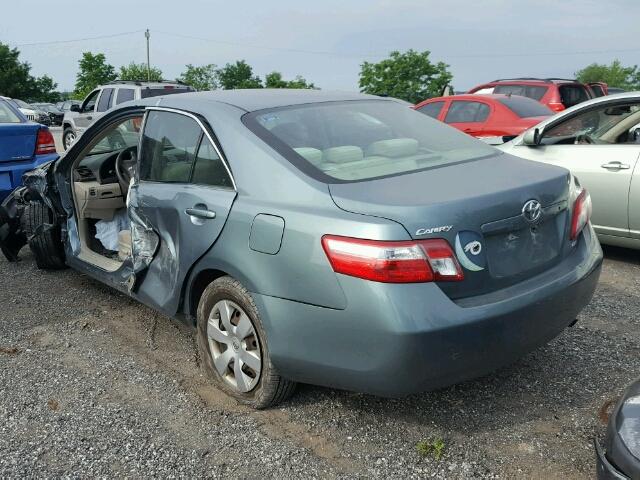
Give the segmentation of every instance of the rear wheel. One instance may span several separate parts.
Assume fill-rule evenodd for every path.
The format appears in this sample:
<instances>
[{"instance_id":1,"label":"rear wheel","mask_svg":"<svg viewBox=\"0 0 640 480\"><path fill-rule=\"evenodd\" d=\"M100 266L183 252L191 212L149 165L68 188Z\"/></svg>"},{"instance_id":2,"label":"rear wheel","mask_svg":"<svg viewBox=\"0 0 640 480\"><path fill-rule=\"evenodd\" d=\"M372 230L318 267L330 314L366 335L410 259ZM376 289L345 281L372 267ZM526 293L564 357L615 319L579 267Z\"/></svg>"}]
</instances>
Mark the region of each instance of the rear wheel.
<instances>
[{"instance_id":1,"label":"rear wheel","mask_svg":"<svg viewBox=\"0 0 640 480\"><path fill-rule=\"evenodd\" d=\"M64 250L61 238L60 227L54 223L54 214L47 206L40 202L35 201L31 201L25 207L21 220L22 224L22 228L27 238L29 246L35 257L38 268L43 269L59 269L66 268Z\"/></svg>"},{"instance_id":2,"label":"rear wheel","mask_svg":"<svg viewBox=\"0 0 640 480\"><path fill-rule=\"evenodd\" d=\"M197 315L198 331L198 346L208 372L222 390L242 403L258 409L273 406L287 399L295 390L295 383L281 377L271 363L266 337L257 308L248 291L237 281L228 276L217 279L208 286L203 293L199 303Z\"/></svg>"},{"instance_id":3,"label":"rear wheel","mask_svg":"<svg viewBox=\"0 0 640 480\"><path fill-rule=\"evenodd\" d=\"M63 146L65 150L68 150L75 140L76 138L76 134L75 132L72 128L68 127L64 129L63 134Z\"/></svg>"}]
</instances>

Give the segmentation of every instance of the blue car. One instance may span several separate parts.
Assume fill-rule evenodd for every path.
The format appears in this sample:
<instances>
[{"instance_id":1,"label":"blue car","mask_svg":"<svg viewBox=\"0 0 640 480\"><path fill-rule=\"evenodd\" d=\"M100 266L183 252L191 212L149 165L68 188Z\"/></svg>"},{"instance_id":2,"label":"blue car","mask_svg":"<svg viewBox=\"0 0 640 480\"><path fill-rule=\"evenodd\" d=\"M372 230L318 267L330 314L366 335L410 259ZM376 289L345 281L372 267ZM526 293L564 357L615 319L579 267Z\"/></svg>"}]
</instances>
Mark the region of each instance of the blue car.
<instances>
[{"instance_id":1,"label":"blue car","mask_svg":"<svg viewBox=\"0 0 640 480\"><path fill-rule=\"evenodd\" d=\"M8 194L21 184L22 176L25 172L52 160L58 159L52 134L46 126L29 121L19 110L15 108L5 99L0 97L0 202L4 199Z\"/></svg>"}]
</instances>

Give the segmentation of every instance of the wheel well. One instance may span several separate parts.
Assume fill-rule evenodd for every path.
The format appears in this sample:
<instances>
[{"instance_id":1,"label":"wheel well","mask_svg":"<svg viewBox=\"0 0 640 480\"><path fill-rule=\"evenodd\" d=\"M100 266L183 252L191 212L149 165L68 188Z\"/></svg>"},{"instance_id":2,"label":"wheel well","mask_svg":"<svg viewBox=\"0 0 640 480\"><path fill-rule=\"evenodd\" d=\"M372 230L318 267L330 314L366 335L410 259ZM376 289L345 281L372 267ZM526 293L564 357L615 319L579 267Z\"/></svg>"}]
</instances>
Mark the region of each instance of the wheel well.
<instances>
[{"instance_id":1,"label":"wheel well","mask_svg":"<svg viewBox=\"0 0 640 480\"><path fill-rule=\"evenodd\" d=\"M63 130L68 128L72 128L72 127L70 123L65 122L64 124L63 122Z\"/></svg>"},{"instance_id":2,"label":"wheel well","mask_svg":"<svg viewBox=\"0 0 640 480\"><path fill-rule=\"evenodd\" d=\"M203 292L209 284L218 278L228 275L226 272L220 270L210 269L199 272L195 279L192 281L188 299L188 315L192 316L195 319L197 315L197 310L199 302Z\"/></svg>"}]
</instances>

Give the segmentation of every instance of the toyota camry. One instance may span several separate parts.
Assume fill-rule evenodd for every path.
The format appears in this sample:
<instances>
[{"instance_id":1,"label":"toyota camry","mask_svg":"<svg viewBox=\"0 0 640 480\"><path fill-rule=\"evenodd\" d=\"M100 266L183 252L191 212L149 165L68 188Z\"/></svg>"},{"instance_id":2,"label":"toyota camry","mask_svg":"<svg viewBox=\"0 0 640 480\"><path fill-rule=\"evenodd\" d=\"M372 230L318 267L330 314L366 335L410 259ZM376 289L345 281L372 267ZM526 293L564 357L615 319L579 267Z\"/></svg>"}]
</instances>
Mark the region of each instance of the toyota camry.
<instances>
[{"instance_id":1,"label":"toyota camry","mask_svg":"<svg viewBox=\"0 0 640 480\"><path fill-rule=\"evenodd\" d=\"M8 260L17 261L20 249L28 243L40 268L75 268L167 315L192 324L196 328L199 348L212 381L230 395L258 409L273 405L290 396L297 381L387 396L397 396L433 389L487 373L509 363L560 334L590 300L599 276L603 254L590 224L590 197L566 169L513 157L390 99L360 94L289 90L241 90L193 93L127 102L95 122L62 157L24 175L24 186L14 191L0 207L0 245Z\"/></svg>"}]
</instances>

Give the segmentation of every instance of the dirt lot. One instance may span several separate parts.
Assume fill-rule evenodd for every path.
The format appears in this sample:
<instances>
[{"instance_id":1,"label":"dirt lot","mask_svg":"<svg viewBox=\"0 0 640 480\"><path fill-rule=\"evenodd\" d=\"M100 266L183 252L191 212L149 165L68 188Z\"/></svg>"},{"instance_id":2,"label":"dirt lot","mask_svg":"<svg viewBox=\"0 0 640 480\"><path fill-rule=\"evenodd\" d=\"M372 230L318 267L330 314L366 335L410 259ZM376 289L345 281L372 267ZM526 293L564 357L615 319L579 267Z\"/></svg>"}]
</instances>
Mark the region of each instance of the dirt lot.
<instances>
[{"instance_id":1,"label":"dirt lot","mask_svg":"<svg viewBox=\"0 0 640 480\"><path fill-rule=\"evenodd\" d=\"M28 249L22 250L23 261L12 265L0 259L0 453L0 477L125 475L132 476L334 477L545 478L586 478L594 472L593 437L604 432L597 412L640 372L640 261L636 252L609 249L597 295L581 316L579 323L543 349L534 352L512 366L487 377L438 391L395 400L302 385L293 399L278 409L256 413L234 403L209 385L200 367L191 330L74 271L39 272ZM432 452L422 456L415 448L419 441L444 440L444 452L439 460Z\"/></svg>"}]
</instances>

